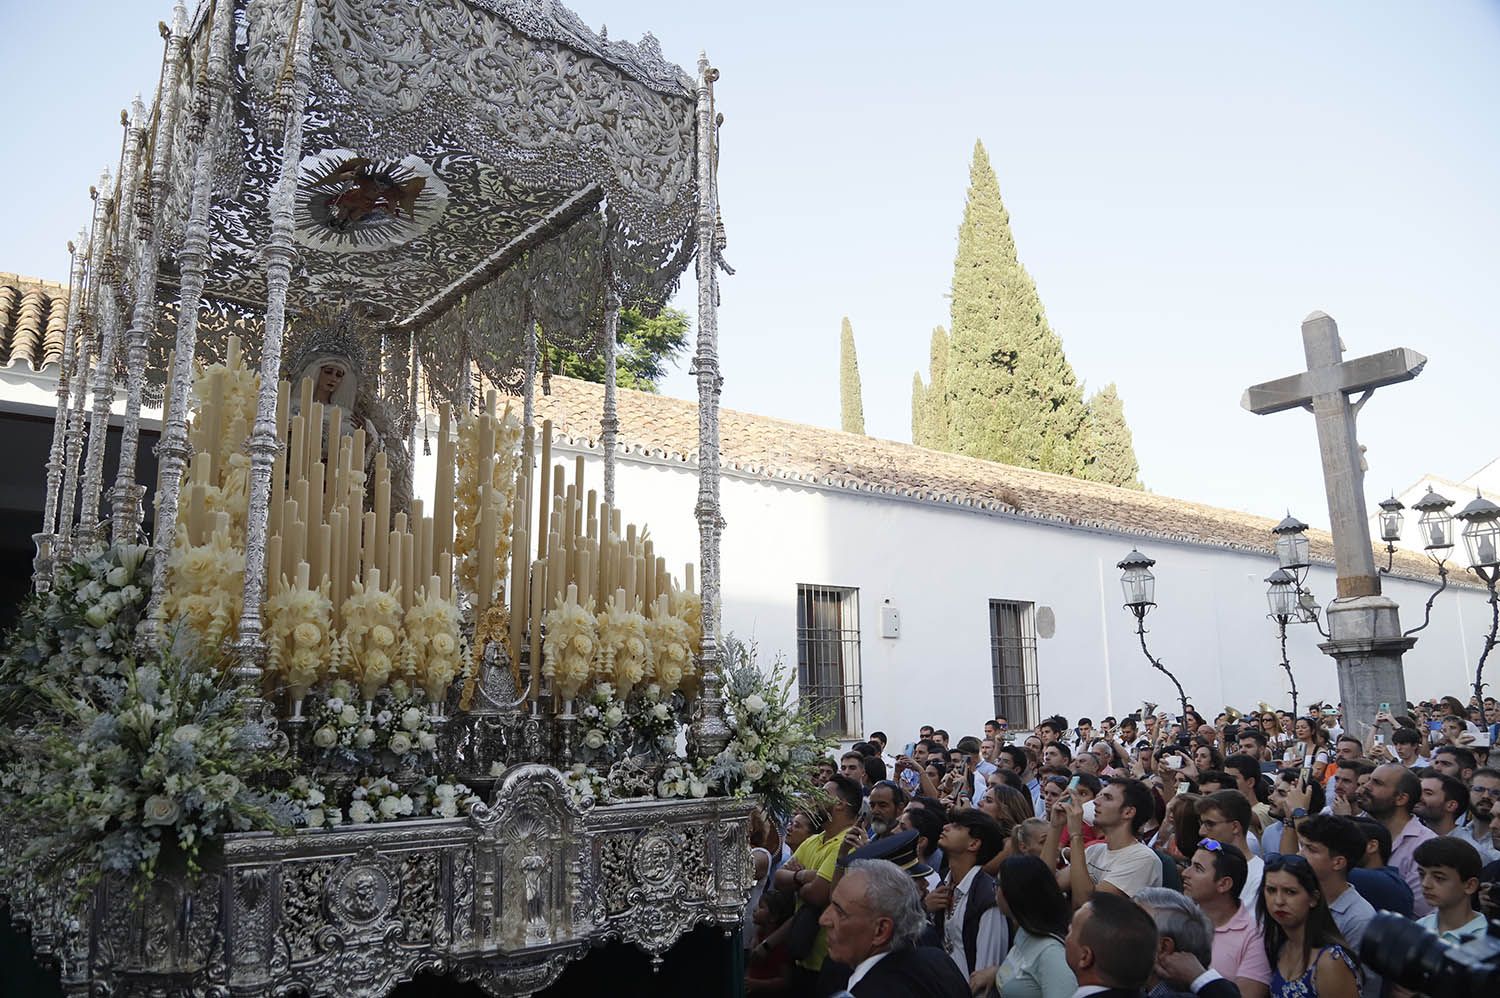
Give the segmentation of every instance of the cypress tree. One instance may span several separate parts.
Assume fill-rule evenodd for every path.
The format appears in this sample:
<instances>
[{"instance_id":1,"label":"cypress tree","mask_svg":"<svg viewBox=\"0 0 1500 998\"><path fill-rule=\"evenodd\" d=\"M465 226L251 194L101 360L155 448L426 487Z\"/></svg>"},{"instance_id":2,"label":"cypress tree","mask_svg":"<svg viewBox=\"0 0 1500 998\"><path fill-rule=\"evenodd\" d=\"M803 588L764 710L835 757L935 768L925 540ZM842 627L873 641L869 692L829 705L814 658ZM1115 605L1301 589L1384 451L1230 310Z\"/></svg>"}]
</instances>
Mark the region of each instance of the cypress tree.
<instances>
[{"instance_id":1,"label":"cypress tree","mask_svg":"<svg viewBox=\"0 0 1500 998\"><path fill-rule=\"evenodd\" d=\"M846 432L864 434L865 430L860 379L852 326L847 316L842 321L840 348L840 377L841 429Z\"/></svg>"},{"instance_id":2,"label":"cypress tree","mask_svg":"<svg viewBox=\"0 0 1500 998\"><path fill-rule=\"evenodd\" d=\"M1064 355L1060 339L1051 330L1034 283L1020 262L994 172L982 143L976 142L966 205L960 228L951 295L951 333L948 338L943 392L948 429L946 449L962 454L1071 475L1081 474L1090 452L1085 445L1087 413L1080 386Z\"/></svg>"},{"instance_id":3,"label":"cypress tree","mask_svg":"<svg viewBox=\"0 0 1500 998\"><path fill-rule=\"evenodd\" d=\"M1138 477L1139 467L1133 448L1132 435L1124 416L1123 405L1114 383L1110 383L1089 398L1088 405L1091 443L1093 450L1082 476L1091 480L1139 490L1144 488Z\"/></svg>"},{"instance_id":4,"label":"cypress tree","mask_svg":"<svg viewBox=\"0 0 1500 998\"><path fill-rule=\"evenodd\" d=\"M928 442L924 446L940 450L949 450L951 434L947 377L950 343L948 332L941 325L933 329L930 345L930 385L927 393L924 417Z\"/></svg>"},{"instance_id":5,"label":"cypress tree","mask_svg":"<svg viewBox=\"0 0 1500 998\"><path fill-rule=\"evenodd\" d=\"M912 441L915 445L925 447L931 446L926 442L925 429L925 424L927 416L927 405L926 390L919 372L914 372L912 391L911 414L911 427Z\"/></svg>"}]
</instances>

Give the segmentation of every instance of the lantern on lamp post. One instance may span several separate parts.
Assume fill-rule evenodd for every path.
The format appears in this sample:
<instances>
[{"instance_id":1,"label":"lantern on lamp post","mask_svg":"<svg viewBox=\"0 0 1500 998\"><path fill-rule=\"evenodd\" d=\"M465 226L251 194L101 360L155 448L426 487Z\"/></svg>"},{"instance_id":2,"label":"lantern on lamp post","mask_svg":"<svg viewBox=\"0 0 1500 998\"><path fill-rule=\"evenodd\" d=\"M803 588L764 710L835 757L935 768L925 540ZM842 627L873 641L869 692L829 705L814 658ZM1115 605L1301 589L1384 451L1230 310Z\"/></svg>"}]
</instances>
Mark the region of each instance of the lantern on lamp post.
<instances>
[{"instance_id":1,"label":"lantern on lamp post","mask_svg":"<svg viewBox=\"0 0 1500 998\"><path fill-rule=\"evenodd\" d=\"M1500 577L1500 506L1478 494L1456 517L1464 523L1463 539L1467 550L1470 569L1486 583L1492 615L1492 625L1477 665L1474 680L1474 696L1483 704L1483 692L1482 672L1487 658L1497 643L1497 635L1500 631L1500 599L1497 595L1497 581Z\"/></svg>"},{"instance_id":2,"label":"lantern on lamp post","mask_svg":"<svg viewBox=\"0 0 1500 998\"><path fill-rule=\"evenodd\" d=\"M1448 579L1447 560L1454 546L1452 524L1453 516L1447 511L1455 502L1437 493L1429 486L1427 493L1410 508L1419 513L1418 530L1424 545L1424 551L1437 568L1440 584L1429 597L1425 606L1423 624L1404 632L1403 636L1410 636L1424 629L1430 622L1432 609L1438 596L1445 590Z\"/></svg>"},{"instance_id":3,"label":"lantern on lamp post","mask_svg":"<svg viewBox=\"0 0 1500 998\"><path fill-rule=\"evenodd\" d=\"M1310 566L1309 543L1306 533L1308 525L1288 513L1286 517L1272 529L1275 540L1275 548L1279 567L1293 576L1294 581L1300 589Z\"/></svg>"},{"instance_id":4,"label":"lantern on lamp post","mask_svg":"<svg viewBox=\"0 0 1500 998\"><path fill-rule=\"evenodd\" d=\"M1270 611L1269 617L1277 623L1281 655L1281 665L1289 678L1293 717L1298 716L1298 693L1293 672L1287 652L1287 624L1303 621L1303 594L1299 589L1296 578L1287 570L1278 568L1264 580L1268 583L1267 598ZM1306 594L1310 600L1312 594Z\"/></svg>"},{"instance_id":5,"label":"lantern on lamp post","mask_svg":"<svg viewBox=\"0 0 1500 998\"><path fill-rule=\"evenodd\" d=\"M1177 689L1184 723L1188 710L1188 702L1182 685L1175 675L1164 666L1160 660L1151 654L1145 640L1144 618L1155 605L1155 578L1151 569L1157 562L1134 548L1130 553L1116 565L1122 572L1121 583L1125 601L1124 605L1137 619L1137 633L1143 653L1153 667L1168 677Z\"/></svg>"},{"instance_id":6,"label":"lantern on lamp post","mask_svg":"<svg viewBox=\"0 0 1500 998\"><path fill-rule=\"evenodd\" d=\"M1378 504L1381 510L1379 517L1381 539L1386 543L1388 558L1387 565L1382 571L1387 573L1391 570L1397 543L1402 539L1405 506L1393 495Z\"/></svg>"}]
</instances>

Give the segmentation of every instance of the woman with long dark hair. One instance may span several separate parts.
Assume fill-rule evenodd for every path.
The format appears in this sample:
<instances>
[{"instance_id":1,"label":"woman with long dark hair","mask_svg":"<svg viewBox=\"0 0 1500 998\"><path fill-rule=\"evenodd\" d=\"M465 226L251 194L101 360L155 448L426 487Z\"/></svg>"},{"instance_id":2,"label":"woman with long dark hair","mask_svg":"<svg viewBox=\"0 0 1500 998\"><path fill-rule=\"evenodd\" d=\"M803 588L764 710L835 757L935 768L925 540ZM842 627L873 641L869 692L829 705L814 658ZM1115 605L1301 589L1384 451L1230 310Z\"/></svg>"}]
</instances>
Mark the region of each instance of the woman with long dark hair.
<instances>
[{"instance_id":1,"label":"woman with long dark hair","mask_svg":"<svg viewBox=\"0 0 1500 998\"><path fill-rule=\"evenodd\" d=\"M1272 969L1271 998L1355 998L1358 993L1358 959L1337 928L1310 864L1298 854L1283 854L1267 860L1257 907L1267 958Z\"/></svg>"},{"instance_id":2,"label":"woman with long dark hair","mask_svg":"<svg viewBox=\"0 0 1500 998\"><path fill-rule=\"evenodd\" d=\"M1311 766L1315 778L1321 780L1323 772L1331 758L1327 733L1319 722L1309 717L1296 718L1293 727L1293 739L1285 750L1284 762L1289 766Z\"/></svg>"},{"instance_id":3,"label":"woman with long dark hair","mask_svg":"<svg viewBox=\"0 0 1500 998\"><path fill-rule=\"evenodd\" d=\"M1063 944L1071 917L1070 905L1058 887L1055 875L1041 859L1027 855L1010 857L1002 863L997 880L996 907L1016 924L1016 934L1000 967L977 971L970 983L975 993L1006 998L1071 998L1077 988L1076 978L1068 966Z\"/></svg>"}]
</instances>

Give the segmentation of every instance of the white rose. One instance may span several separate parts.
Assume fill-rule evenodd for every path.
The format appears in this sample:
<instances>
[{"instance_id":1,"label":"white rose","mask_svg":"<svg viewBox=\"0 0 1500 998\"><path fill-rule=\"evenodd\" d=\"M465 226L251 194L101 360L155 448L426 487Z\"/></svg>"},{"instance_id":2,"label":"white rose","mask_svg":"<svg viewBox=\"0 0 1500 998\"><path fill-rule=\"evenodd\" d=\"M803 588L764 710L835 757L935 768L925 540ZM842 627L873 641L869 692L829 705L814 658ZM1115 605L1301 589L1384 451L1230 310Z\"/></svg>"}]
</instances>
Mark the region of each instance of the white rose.
<instances>
[{"instance_id":1,"label":"white rose","mask_svg":"<svg viewBox=\"0 0 1500 998\"><path fill-rule=\"evenodd\" d=\"M753 714L757 714L762 712L766 709L767 705L764 699L758 694L751 694L742 701L742 706L748 711Z\"/></svg>"},{"instance_id":2,"label":"white rose","mask_svg":"<svg viewBox=\"0 0 1500 998\"><path fill-rule=\"evenodd\" d=\"M672 783L666 780L658 782L657 789L657 793L659 797L666 798L673 796Z\"/></svg>"},{"instance_id":3,"label":"white rose","mask_svg":"<svg viewBox=\"0 0 1500 998\"><path fill-rule=\"evenodd\" d=\"M584 739L584 745L591 750L597 750L602 748L606 742L603 733L597 729L591 729L586 735Z\"/></svg>"},{"instance_id":4,"label":"white rose","mask_svg":"<svg viewBox=\"0 0 1500 998\"><path fill-rule=\"evenodd\" d=\"M403 755L412 749L412 741L410 736L406 732L398 731L392 735L389 741L388 746L391 752L396 755Z\"/></svg>"},{"instance_id":5,"label":"white rose","mask_svg":"<svg viewBox=\"0 0 1500 998\"><path fill-rule=\"evenodd\" d=\"M761 739L757 733L752 730L747 732L742 736L741 740L746 749L753 750L760 745Z\"/></svg>"},{"instance_id":6,"label":"white rose","mask_svg":"<svg viewBox=\"0 0 1500 998\"><path fill-rule=\"evenodd\" d=\"M340 723L349 726L356 724L359 720L359 713L356 707L352 704L346 704L340 712L339 717Z\"/></svg>"},{"instance_id":7,"label":"white rose","mask_svg":"<svg viewBox=\"0 0 1500 998\"><path fill-rule=\"evenodd\" d=\"M753 781L761 779L764 775L765 771L763 764L756 760L747 760L744 764L744 770L746 777Z\"/></svg>"},{"instance_id":8,"label":"white rose","mask_svg":"<svg viewBox=\"0 0 1500 998\"><path fill-rule=\"evenodd\" d=\"M670 706L664 703L658 703L653 708L653 713L656 718L660 720L667 720L670 716Z\"/></svg>"},{"instance_id":9,"label":"white rose","mask_svg":"<svg viewBox=\"0 0 1500 998\"><path fill-rule=\"evenodd\" d=\"M349 818L352 823L357 824L368 823L374 819L376 813L365 800L356 800L349 806Z\"/></svg>"},{"instance_id":10,"label":"white rose","mask_svg":"<svg viewBox=\"0 0 1500 998\"><path fill-rule=\"evenodd\" d=\"M202 736L202 730L198 725L192 724L185 724L177 728L173 734L174 742L190 744L195 743Z\"/></svg>"},{"instance_id":11,"label":"white rose","mask_svg":"<svg viewBox=\"0 0 1500 998\"><path fill-rule=\"evenodd\" d=\"M127 585L131 580L133 574L129 569L122 567L116 567L109 572L106 577L108 584L116 588L121 588Z\"/></svg>"},{"instance_id":12,"label":"white rose","mask_svg":"<svg viewBox=\"0 0 1500 998\"><path fill-rule=\"evenodd\" d=\"M645 692L646 692L647 697L654 700L660 697L661 689L659 685L655 683L652 683L647 685Z\"/></svg>"},{"instance_id":13,"label":"white rose","mask_svg":"<svg viewBox=\"0 0 1500 998\"><path fill-rule=\"evenodd\" d=\"M87 623L96 628L102 627L108 623L110 618L108 609L103 604L95 604L85 612L84 617Z\"/></svg>"},{"instance_id":14,"label":"white rose","mask_svg":"<svg viewBox=\"0 0 1500 998\"><path fill-rule=\"evenodd\" d=\"M307 827L312 828L316 828L321 827L325 824L326 818L324 810L320 807L310 807L305 809L304 813Z\"/></svg>"},{"instance_id":15,"label":"white rose","mask_svg":"<svg viewBox=\"0 0 1500 998\"><path fill-rule=\"evenodd\" d=\"M613 698L615 691L614 687L611 683L605 682L597 684L596 692L602 699L607 700Z\"/></svg>"},{"instance_id":16,"label":"white rose","mask_svg":"<svg viewBox=\"0 0 1500 998\"><path fill-rule=\"evenodd\" d=\"M416 707L409 707L403 711L401 718L401 726L408 731L416 732L421 726L422 722L422 713L420 709Z\"/></svg>"},{"instance_id":17,"label":"white rose","mask_svg":"<svg viewBox=\"0 0 1500 998\"><path fill-rule=\"evenodd\" d=\"M325 726L317 729L314 734L313 739L314 745L319 748L326 749L331 748L338 743L338 733L331 727Z\"/></svg>"},{"instance_id":18,"label":"white rose","mask_svg":"<svg viewBox=\"0 0 1500 998\"><path fill-rule=\"evenodd\" d=\"M604 719L607 725L614 727L619 725L624 720L624 714L620 707L616 706L611 706L604 712Z\"/></svg>"},{"instance_id":19,"label":"white rose","mask_svg":"<svg viewBox=\"0 0 1500 998\"><path fill-rule=\"evenodd\" d=\"M417 743L420 749L424 751L430 752L435 750L437 745L437 739L435 735L429 732L423 732L418 734L417 739Z\"/></svg>"},{"instance_id":20,"label":"white rose","mask_svg":"<svg viewBox=\"0 0 1500 998\"><path fill-rule=\"evenodd\" d=\"M433 807L432 812L435 816L446 818L452 818L458 816L458 808L456 800L450 797L448 798L440 798L439 802Z\"/></svg>"},{"instance_id":21,"label":"white rose","mask_svg":"<svg viewBox=\"0 0 1500 998\"><path fill-rule=\"evenodd\" d=\"M412 799L409 795L404 794L397 798L398 804L398 810L399 814L406 816L414 813L414 803Z\"/></svg>"},{"instance_id":22,"label":"white rose","mask_svg":"<svg viewBox=\"0 0 1500 998\"><path fill-rule=\"evenodd\" d=\"M354 739L355 746L361 749L368 748L374 741L376 736L374 731L367 727L363 727L357 732Z\"/></svg>"},{"instance_id":23,"label":"white rose","mask_svg":"<svg viewBox=\"0 0 1500 998\"><path fill-rule=\"evenodd\" d=\"M143 806L143 823L147 826L171 826L179 819L180 807L174 798L163 795L153 795L146 800Z\"/></svg>"},{"instance_id":24,"label":"white rose","mask_svg":"<svg viewBox=\"0 0 1500 998\"><path fill-rule=\"evenodd\" d=\"M316 788L308 788L306 791L306 798L305 802L308 806L315 807L323 804L326 798L324 792Z\"/></svg>"},{"instance_id":25,"label":"white rose","mask_svg":"<svg viewBox=\"0 0 1500 998\"><path fill-rule=\"evenodd\" d=\"M389 796L381 799L379 803L379 810L382 818L388 820L396 818L401 813L401 803L397 798Z\"/></svg>"},{"instance_id":26,"label":"white rose","mask_svg":"<svg viewBox=\"0 0 1500 998\"><path fill-rule=\"evenodd\" d=\"M706 796L708 788L706 784L695 779L690 782L690 793L693 798L701 798Z\"/></svg>"}]
</instances>

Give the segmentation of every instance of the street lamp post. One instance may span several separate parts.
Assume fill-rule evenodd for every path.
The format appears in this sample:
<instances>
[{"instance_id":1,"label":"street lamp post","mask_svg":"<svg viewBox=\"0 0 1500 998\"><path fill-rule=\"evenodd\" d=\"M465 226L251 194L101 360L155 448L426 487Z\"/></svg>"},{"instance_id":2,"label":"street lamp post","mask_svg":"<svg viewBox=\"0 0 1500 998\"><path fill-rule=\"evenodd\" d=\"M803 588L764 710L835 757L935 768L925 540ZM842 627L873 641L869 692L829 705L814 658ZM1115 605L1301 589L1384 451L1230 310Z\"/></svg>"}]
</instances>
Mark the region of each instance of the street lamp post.
<instances>
[{"instance_id":1,"label":"street lamp post","mask_svg":"<svg viewBox=\"0 0 1500 998\"><path fill-rule=\"evenodd\" d=\"M1287 516L1271 530L1275 538L1275 550L1279 569L1289 577L1297 603L1295 623L1313 623L1324 638L1330 637L1321 622L1319 615L1321 609L1314 595L1305 585L1310 566L1310 547L1306 532L1309 526L1287 512Z\"/></svg>"},{"instance_id":2,"label":"street lamp post","mask_svg":"<svg viewBox=\"0 0 1500 998\"><path fill-rule=\"evenodd\" d=\"M1182 717L1185 721L1188 710L1188 702L1182 685L1175 675L1162 664L1161 660L1151 654L1145 640L1144 618L1156 604L1154 598L1155 579L1151 569L1155 561L1137 550L1133 550L1116 565L1122 570L1122 585L1126 607L1137 619L1137 633L1143 652L1153 667L1164 674L1172 681L1178 692Z\"/></svg>"},{"instance_id":3,"label":"street lamp post","mask_svg":"<svg viewBox=\"0 0 1500 998\"><path fill-rule=\"evenodd\" d=\"M1303 606L1295 577L1288 571L1278 568L1265 579L1268 584L1267 598L1270 610L1269 617L1277 623L1281 654L1281 665L1289 677L1293 717L1298 716L1298 692L1293 671L1287 653L1287 627L1289 623L1303 622Z\"/></svg>"},{"instance_id":4,"label":"street lamp post","mask_svg":"<svg viewBox=\"0 0 1500 998\"><path fill-rule=\"evenodd\" d=\"M1497 581L1500 577L1500 507L1479 494L1457 516L1465 525L1463 536L1469 559L1469 568L1486 583L1492 615L1492 623L1476 668L1474 680L1474 696L1482 705L1484 684L1481 676L1486 660L1497 643L1497 636L1500 632L1500 599L1497 595Z\"/></svg>"},{"instance_id":5,"label":"street lamp post","mask_svg":"<svg viewBox=\"0 0 1500 998\"><path fill-rule=\"evenodd\" d=\"M1388 556L1387 566L1380 570L1383 573L1388 573L1392 570L1394 554L1402 537L1405 506L1393 495L1378 504L1381 510L1379 517L1381 529L1381 539L1385 542Z\"/></svg>"},{"instance_id":6,"label":"street lamp post","mask_svg":"<svg viewBox=\"0 0 1500 998\"><path fill-rule=\"evenodd\" d=\"M1427 600L1422 624L1404 632L1403 636L1408 637L1422 630L1430 624L1432 609L1438 596L1446 589L1448 574L1446 563L1454 545L1452 530L1452 516L1448 511L1454 502L1437 493L1429 486L1427 493L1413 505L1412 509L1420 514L1418 521L1419 534L1424 543L1424 551L1437 567L1440 583Z\"/></svg>"}]
</instances>

